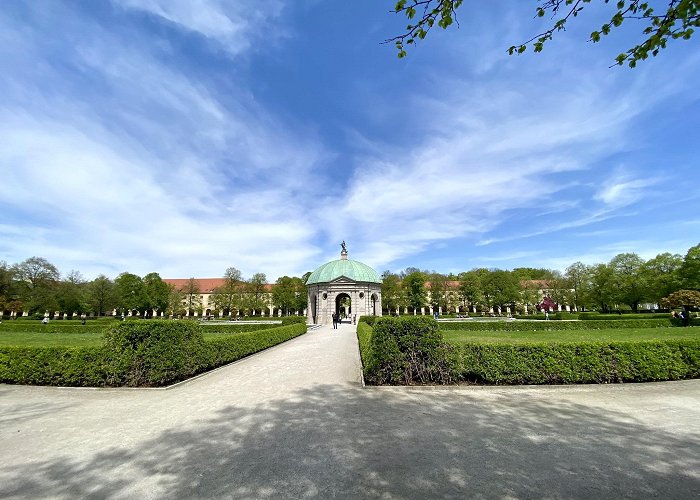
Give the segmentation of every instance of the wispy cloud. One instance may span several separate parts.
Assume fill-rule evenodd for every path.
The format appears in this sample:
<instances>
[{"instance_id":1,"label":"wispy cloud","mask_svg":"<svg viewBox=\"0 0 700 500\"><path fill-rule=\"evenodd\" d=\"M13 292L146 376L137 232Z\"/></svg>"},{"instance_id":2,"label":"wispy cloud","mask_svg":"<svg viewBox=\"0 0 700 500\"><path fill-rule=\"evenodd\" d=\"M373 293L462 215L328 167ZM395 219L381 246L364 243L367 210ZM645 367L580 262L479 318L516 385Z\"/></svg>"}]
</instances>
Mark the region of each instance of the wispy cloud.
<instances>
[{"instance_id":1,"label":"wispy cloud","mask_svg":"<svg viewBox=\"0 0 700 500\"><path fill-rule=\"evenodd\" d=\"M284 4L281 0L269 0L262 2L251 0L238 0L231 2L216 0L113 0L114 3L128 9L144 12L171 23L181 29L199 34L217 43L231 54L236 55L249 50L254 43L265 38L270 39L281 34L284 30L274 23L283 10Z\"/></svg>"},{"instance_id":2,"label":"wispy cloud","mask_svg":"<svg viewBox=\"0 0 700 500\"><path fill-rule=\"evenodd\" d=\"M626 174L616 174L606 180L596 194L594 198L603 202L608 206L615 207L621 207L633 204L643 198L647 191L646 189L659 183L659 179L653 178L636 179Z\"/></svg>"}]
</instances>

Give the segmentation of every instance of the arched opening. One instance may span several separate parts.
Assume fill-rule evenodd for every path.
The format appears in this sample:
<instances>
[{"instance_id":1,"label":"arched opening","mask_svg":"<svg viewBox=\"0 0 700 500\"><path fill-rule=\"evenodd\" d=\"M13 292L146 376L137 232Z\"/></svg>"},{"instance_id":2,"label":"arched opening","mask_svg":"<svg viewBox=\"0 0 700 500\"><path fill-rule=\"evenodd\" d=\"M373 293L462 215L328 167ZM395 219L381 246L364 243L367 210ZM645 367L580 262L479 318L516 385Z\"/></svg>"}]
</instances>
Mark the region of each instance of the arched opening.
<instances>
[{"instance_id":1,"label":"arched opening","mask_svg":"<svg viewBox=\"0 0 700 500\"><path fill-rule=\"evenodd\" d=\"M372 315L375 316L377 315L377 307L378 297L376 293L371 294L371 307Z\"/></svg>"},{"instance_id":2,"label":"arched opening","mask_svg":"<svg viewBox=\"0 0 700 500\"><path fill-rule=\"evenodd\" d=\"M341 293L336 296L335 305L335 312L340 314L341 319L350 317L352 312L351 301L350 295L346 293Z\"/></svg>"},{"instance_id":3,"label":"arched opening","mask_svg":"<svg viewBox=\"0 0 700 500\"><path fill-rule=\"evenodd\" d=\"M313 324L317 324L317 296L315 295L314 294L311 298L310 308L312 317L312 322Z\"/></svg>"}]
</instances>

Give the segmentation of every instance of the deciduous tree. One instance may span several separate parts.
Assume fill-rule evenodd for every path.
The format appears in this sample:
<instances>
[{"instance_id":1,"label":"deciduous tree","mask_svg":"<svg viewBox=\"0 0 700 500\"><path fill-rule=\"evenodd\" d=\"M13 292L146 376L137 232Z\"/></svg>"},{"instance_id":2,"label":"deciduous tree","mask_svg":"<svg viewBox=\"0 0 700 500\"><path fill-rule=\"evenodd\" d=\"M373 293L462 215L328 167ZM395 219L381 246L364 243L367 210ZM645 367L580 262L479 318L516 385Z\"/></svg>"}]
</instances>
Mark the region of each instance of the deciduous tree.
<instances>
[{"instance_id":1,"label":"deciduous tree","mask_svg":"<svg viewBox=\"0 0 700 500\"><path fill-rule=\"evenodd\" d=\"M88 306L96 315L101 316L107 312L117 307L118 302L114 282L104 275L100 275L87 285L86 298Z\"/></svg>"}]
</instances>

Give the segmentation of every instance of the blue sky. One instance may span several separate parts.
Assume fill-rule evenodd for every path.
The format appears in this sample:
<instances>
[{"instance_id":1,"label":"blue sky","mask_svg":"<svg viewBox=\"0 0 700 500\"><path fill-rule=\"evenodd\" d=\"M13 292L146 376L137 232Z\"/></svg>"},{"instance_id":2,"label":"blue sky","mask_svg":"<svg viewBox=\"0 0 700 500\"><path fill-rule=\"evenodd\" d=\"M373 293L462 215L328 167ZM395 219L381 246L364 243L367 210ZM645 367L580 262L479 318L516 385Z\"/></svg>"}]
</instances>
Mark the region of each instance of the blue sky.
<instances>
[{"instance_id":1,"label":"blue sky","mask_svg":"<svg viewBox=\"0 0 700 500\"><path fill-rule=\"evenodd\" d=\"M642 27L631 25L598 44L587 43L587 35L604 21L607 8L590 6L539 55L507 56L506 48L540 32L544 21L533 18L535 1L464 2L457 29L433 33L401 61L383 39L399 33L407 21L389 12L394 2L375 0L332 1L174 0L51 1L5 2L0 12L0 259L13 264L33 255L45 257L65 273L75 268L85 275L158 272L164 277L216 277L233 265L247 275L264 271L271 280L286 273L299 275L337 256L344 239L352 257L383 271L413 266L448 273L483 267L535 266L562 269L573 262L598 263L630 250L647 259L665 251L682 253L700 241L699 147L700 143L700 56L697 39L673 43L660 57L642 63L634 70L609 66L617 54L632 45Z\"/></svg>"}]
</instances>

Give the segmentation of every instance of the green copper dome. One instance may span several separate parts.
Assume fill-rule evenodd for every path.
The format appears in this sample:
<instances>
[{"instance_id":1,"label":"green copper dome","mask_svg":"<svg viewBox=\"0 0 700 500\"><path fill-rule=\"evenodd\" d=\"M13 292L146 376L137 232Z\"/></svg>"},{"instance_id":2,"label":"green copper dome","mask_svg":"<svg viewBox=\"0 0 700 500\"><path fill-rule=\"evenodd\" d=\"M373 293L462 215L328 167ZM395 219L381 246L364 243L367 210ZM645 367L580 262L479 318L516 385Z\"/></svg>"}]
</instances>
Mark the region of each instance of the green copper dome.
<instances>
[{"instance_id":1,"label":"green copper dome","mask_svg":"<svg viewBox=\"0 0 700 500\"><path fill-rule=\"evenodd\" d=\"M307 285L319 283L328 283L342 276L357 282L383 283L378 274L370 267L360 262L347 259L339 259L324 264L315 270L309 277L307 281Z\"/></svg>"}]
</instances>

